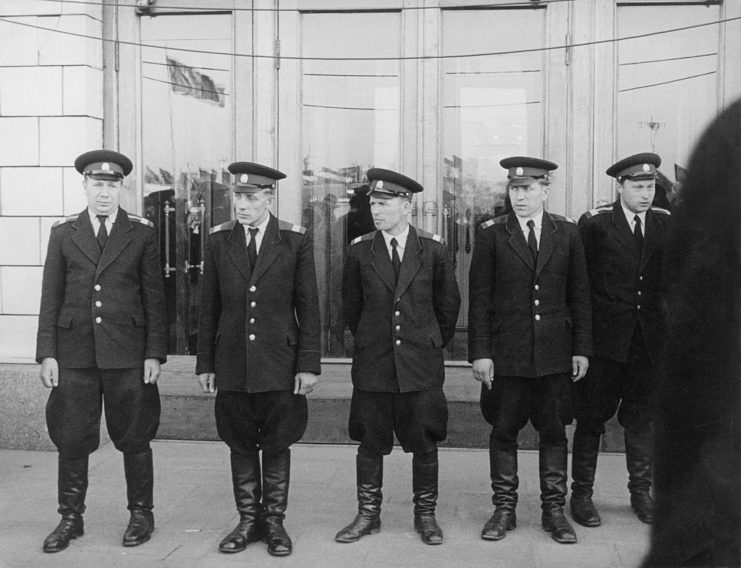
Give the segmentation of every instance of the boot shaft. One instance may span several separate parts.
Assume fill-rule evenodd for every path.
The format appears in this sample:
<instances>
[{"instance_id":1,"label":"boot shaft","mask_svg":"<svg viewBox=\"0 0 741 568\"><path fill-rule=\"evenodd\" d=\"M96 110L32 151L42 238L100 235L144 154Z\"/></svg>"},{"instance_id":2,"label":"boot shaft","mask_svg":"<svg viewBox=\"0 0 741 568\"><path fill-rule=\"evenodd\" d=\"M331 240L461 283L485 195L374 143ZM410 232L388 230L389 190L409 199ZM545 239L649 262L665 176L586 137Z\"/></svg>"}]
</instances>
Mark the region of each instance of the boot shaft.
<instances>
[{"instance_id":1,"label":"boot shaft","mask_svg":"<svg viewBox=\"0 0 741 568\"><path fill-rule=\"evenodd\" d=\"M262 500L265 519L274 518L283 520L287 506L290 477L290 448L274 453L263 452L262 459Z\"/></svg>"},{"instance_id":2,"label":"boot shaft","mask_svg":"<svg viewBox=\"0 0 741 568\"><path fill-rule=\"evenodd\" d=\"M88 486L88 457L74 460L65 459L59 456L58 461L58 502L59 506L58 511L63 517L70 518L76 518L81 517L85 510L85 499Z\"/></svg>"},{"instance_id":3,"label":"boot shaft","mask_svg":"<svg viewBox=\"0 0 741 568\"><path fill-rule=\"evenodd\" d=\"M135 510L142 511L151 511L153 508L153 459L151 450L138 454L124 454L124 466L127 489L128 508L131 512Z\"/></svg>"}]
</instances>

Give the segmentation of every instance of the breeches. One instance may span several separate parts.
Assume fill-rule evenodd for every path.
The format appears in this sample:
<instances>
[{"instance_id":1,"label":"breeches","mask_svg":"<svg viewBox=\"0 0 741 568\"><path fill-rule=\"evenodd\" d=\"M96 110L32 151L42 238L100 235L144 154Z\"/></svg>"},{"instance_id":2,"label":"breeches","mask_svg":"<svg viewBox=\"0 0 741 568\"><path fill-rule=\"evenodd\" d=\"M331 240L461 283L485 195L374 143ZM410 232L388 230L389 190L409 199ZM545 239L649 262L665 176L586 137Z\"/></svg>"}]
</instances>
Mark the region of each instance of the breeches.
<instances>
[{"instance_id":1,"label":"breeches","mask_svg":"<svg viewBox=\"0 0 741 568\"><path fill-rule=\"evenodd\" d=\"M52 389L46 407L46 418L50 437L64 459L82 459L99 447L100 437L100 419L104 403L107 429L114 446L124 454L140 454L149 450L149 444L157 432L160 418L160 399L157 385L143 383L143 368L118 369L104 369L92 368L76 369L62 368L59 372L59 385Z\"/></svg>"}]
</instances>

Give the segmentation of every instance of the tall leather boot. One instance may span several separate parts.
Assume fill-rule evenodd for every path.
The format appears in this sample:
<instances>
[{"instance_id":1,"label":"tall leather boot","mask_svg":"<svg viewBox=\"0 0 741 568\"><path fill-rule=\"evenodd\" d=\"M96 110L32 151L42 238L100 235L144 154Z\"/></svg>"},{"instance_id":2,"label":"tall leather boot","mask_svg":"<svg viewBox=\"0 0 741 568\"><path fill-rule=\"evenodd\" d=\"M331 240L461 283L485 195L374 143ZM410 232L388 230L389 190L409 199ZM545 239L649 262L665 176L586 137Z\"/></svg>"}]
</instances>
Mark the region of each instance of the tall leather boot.
<instances>
[{"instance_id":1,"label":"tall leather boot","mask_svg":"<svg viewBox=\"0 0 741 568\"><path fill-rule=\"evenodd\" d=\"M224 553L235 553L243 551L248 545L263 539L260 515L261 507L262 487L261 472L259 454L257 452L247 455L243 454L231 453L231 469L234 495L237 510L241 516L238 525L219 543L219 550Z\"/></svg>"},{"instance_id":2,"label":"tall leather boot","mask_svg":"<svg viewBox=\"0 0 741 568\"><path fill-rule=\"evenodd\" d=\"M414 524L415 530L420 534L423 542L429 545L437 545L443 543L443 533L436 520L435 511L438 495L438 473L439 465L436 459L433 463L425 463L413 456L413 486Z\"/></svg>"},{"instance_id":3,"label":"tall leather boot","mask_svg":"<svg viewBox=\"0 0 741 568\"><path fill-rule=\"evenodd\" d=\"M491 486L493 491L492 501L495 507L494 513L484 526L481 533L481 539L494 541L504 539L507 531L516 529L516 509L518 498L517 491L519 484L518 473L517 451L516 447L504 450L498 449L489 449Z\"/></svg>"},{"instance_id":4,"label":"tall leather boot","mask_svg":"<svg viewBox=\"0 0 741 568\"><path fill-rule=\"evenodd\" d=\"M642 428L628 427L625 431L626 461L629 477L628 487L631 495L631 506L637 517L643 522L651 525L654 521L654 505L650 493L652 481L651 452L651 435L649 427Z\"/></svg>"},{"instance_id":5,"label":"tall leather boot","mask_svg":"<svg viewBox=\"0 0 741 568\"><path fill-rule=\"evenodd\" d=\"M154 529L153 504L153 469L152 452L150 451L138 454L124 454L124 466L127 488L128 508L130 512L130 520L123 537L123 546L130 547L141 545L149 540Z\"/></svg>"},{"instance_id":6,"label":"tall leather boot","mask_svg":"<svg viewBox=\"0 0 741 568\"><path fill-rule=\"evenodd\" d=\"M84 532L83 514L85 510L85 498L88 485L88 458L73 460L65 459L59 456L58 461L58 498L59 506L58 511L62 518L60 522L53 532L47 536L43 544L43 551L49 553L58 552L67 548L70 540L82 536Z\"/></svg>"},{"instance_id":7,"label":"tall leather boot","mask_svg":"<svg viewBox=\"0 0 741 568\"><path fill-rule=\"evenodd\" d=\"M358 512L352 522L337 533L335 540L341 543L350 543L355 542L363 536L378 533L382 527L380 517L382 498L383 460L382 456L372 457L366 457L357 455L356 462Z\"/></svg>"},{"instance_id":8,"label":"tall leather boot","mask_svg":"<svg viewBox=\"0 0 741 568\"><path fill-rule=\"evenodd\" d=\"M276 556L286 556L292 553L292 542L283 526L288 496L290 472L290 448L274 453L263 452L263 525L269 554Z\"/></svg>"},{"instance_id":9,"label":"tall leather boot","mask_svg":"<svg viewBox=\"0 0 741 568\"><path fill-rule=\"evenodd\" d=\"M572 477L570 506L573 519L579 524L589 527L595 527L601 525L601 519L592 500L594 482L600 443L600 435L590 431L585 427L577 423L573 441L572 464Z\"/></svg>"},{"instance_id":10,"label":"tall leather boot","mask_svg":"<svg viewBox=\"0 0 741 568\"><path fill-rule=\"evenodd\" d=\"M545 446L541 444L539 452L539 467L541 494L542 518L542 525L545 531L550 532L552 537L556 542L564 544L576 543L577 539L575 531L564 515L563 510L567 487L567 446Z\"/></svg>"}]
</instances>

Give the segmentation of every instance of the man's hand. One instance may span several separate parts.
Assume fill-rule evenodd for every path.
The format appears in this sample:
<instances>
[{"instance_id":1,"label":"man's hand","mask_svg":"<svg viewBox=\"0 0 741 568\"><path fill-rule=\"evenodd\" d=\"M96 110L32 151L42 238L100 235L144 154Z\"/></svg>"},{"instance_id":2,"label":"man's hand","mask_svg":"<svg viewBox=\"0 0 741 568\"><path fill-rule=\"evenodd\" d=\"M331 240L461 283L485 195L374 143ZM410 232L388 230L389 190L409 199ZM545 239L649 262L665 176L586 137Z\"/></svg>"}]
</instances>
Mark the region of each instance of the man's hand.
<instances>
[{"instance_id":1,"label":"man's hand","mask_svg":"<svg viewBox=\"0 0 741 568\"><path fill-rule=\"evenodd\" d=\"M577 382L585 376L587 372L589 364L587 356L572 356L572 375L571 377L573 382Z\"/></svg>"},{"instance_id":2,"label":"man's hand","mask_svg":"<svg viewBox=\"0 0 741 568\"><path fill-rule=\"evenodd\" d=\"M201 373L198 379L203 393L216 393L216 378L215 373Z\"/></svg>"},{"instance_id":3,"label":"man's hand","mask_svg":"<svg viewBox=\"0 0 741 568\"><path fill-rule=\"evenodd\" d=\"M153 358L149 358L144 360L144 375L143 380L145 384L156 384L160 374L161 369L159 359Z\"/></svg>"},{"instance_id":4,"label":"man's hand","mask_svg":"<svg viewBox=\"0 0 741 568\"><path fill-rule=\"evenodd\" d=\"M477 359L473 361L472 368L474 380L481 382L486 385L487 389L491 390L492 383L494 376L494 363L492 359Z\"/></svg>"},{"instance_id":5,"label":"man's hand","mask_svg":"<svg viewBox=\"0 0 741 568\"><path fill-rule=\"evenodd\" d=\"M47 357L42 360L40 368L40 378L43 384L47 388L58 387L59 374L58 363L56 359L52 357Z\"/></svg>"},{"instance_id":6,"label":"man's hand","mask_svg":"<svg viewBox=\"0 0 741 568\"><path fill-rule=\"evenodd\" d=\"M300 372L295 375L295 383L294 394L305 395L312 392L317 381L317 377L314 373L304 372Z\"/></svg>"}]
</instances>

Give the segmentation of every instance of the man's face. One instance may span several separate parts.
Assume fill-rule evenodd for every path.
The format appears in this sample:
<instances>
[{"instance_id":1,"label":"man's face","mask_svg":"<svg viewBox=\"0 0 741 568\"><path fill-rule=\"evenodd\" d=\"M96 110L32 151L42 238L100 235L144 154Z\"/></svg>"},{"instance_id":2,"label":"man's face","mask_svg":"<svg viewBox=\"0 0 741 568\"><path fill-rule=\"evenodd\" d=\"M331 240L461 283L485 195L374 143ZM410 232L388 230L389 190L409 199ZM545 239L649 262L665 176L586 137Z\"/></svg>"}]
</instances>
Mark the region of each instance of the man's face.
<instances>
[{"instance_id":1,"label":"man's face","mask_svg":"<svg viewBox=\"0 0 741 568\"><path fill-rule=\"evenodd\" d=\"M515 213L518 217L529 218L534 216L540 212L543 208L548 195L548 187L537 180L534 180L528 184L525 182L519 182L509 187L509 194L513 209Z\"/></svg>"},{"instance_id":2,"label":"man's face","mask_svg":"<svg viewBox=\"0 0 741 568\"><path fill-rule=\"evenodd\" d=\"M655 179L635 180L625 179L618 187L621 201L625 208L634 213L641 213L649 209L652 203L655 193Z\"/></svg>"},{"instance_id":3,"label":"man's face","mask_svg":"<svg viewBox=\"0 0 741 568\"><path fill-rule=\"evenodd\" d=\"M123 181L119 179L109 179L86 176L83 181L83 185L87 200L89 209L96 215L109 215L113 213L119 205L120 201L120 192L122 187Z\"/></svg>"},{"instance_id":4,"label":"man's face","mask_svg":"<svg viewBox=\"0 0 741 568\"><path fill-rule=\"evenodd\" d=\"M268 190L263 189L255 192L234 192L234 200L237 219L240 224L256 226L263 222L268 214L268 207L272 203L273 197L272 193Z\"/></svg>"},{"instance_id":5,"label":"man's face","mask_svg":"<svg viewBox=\"0 0 741 568\"><path fill-rule=\"evenodd\" d=\"M411 209L411 204L409 200L401 197L379 197L371 195L370 200L371 213L375 225L378 230L383 230L392 234L396 234L404 230L408 221L408 215Z\"/></svg>"}]
</instances>

